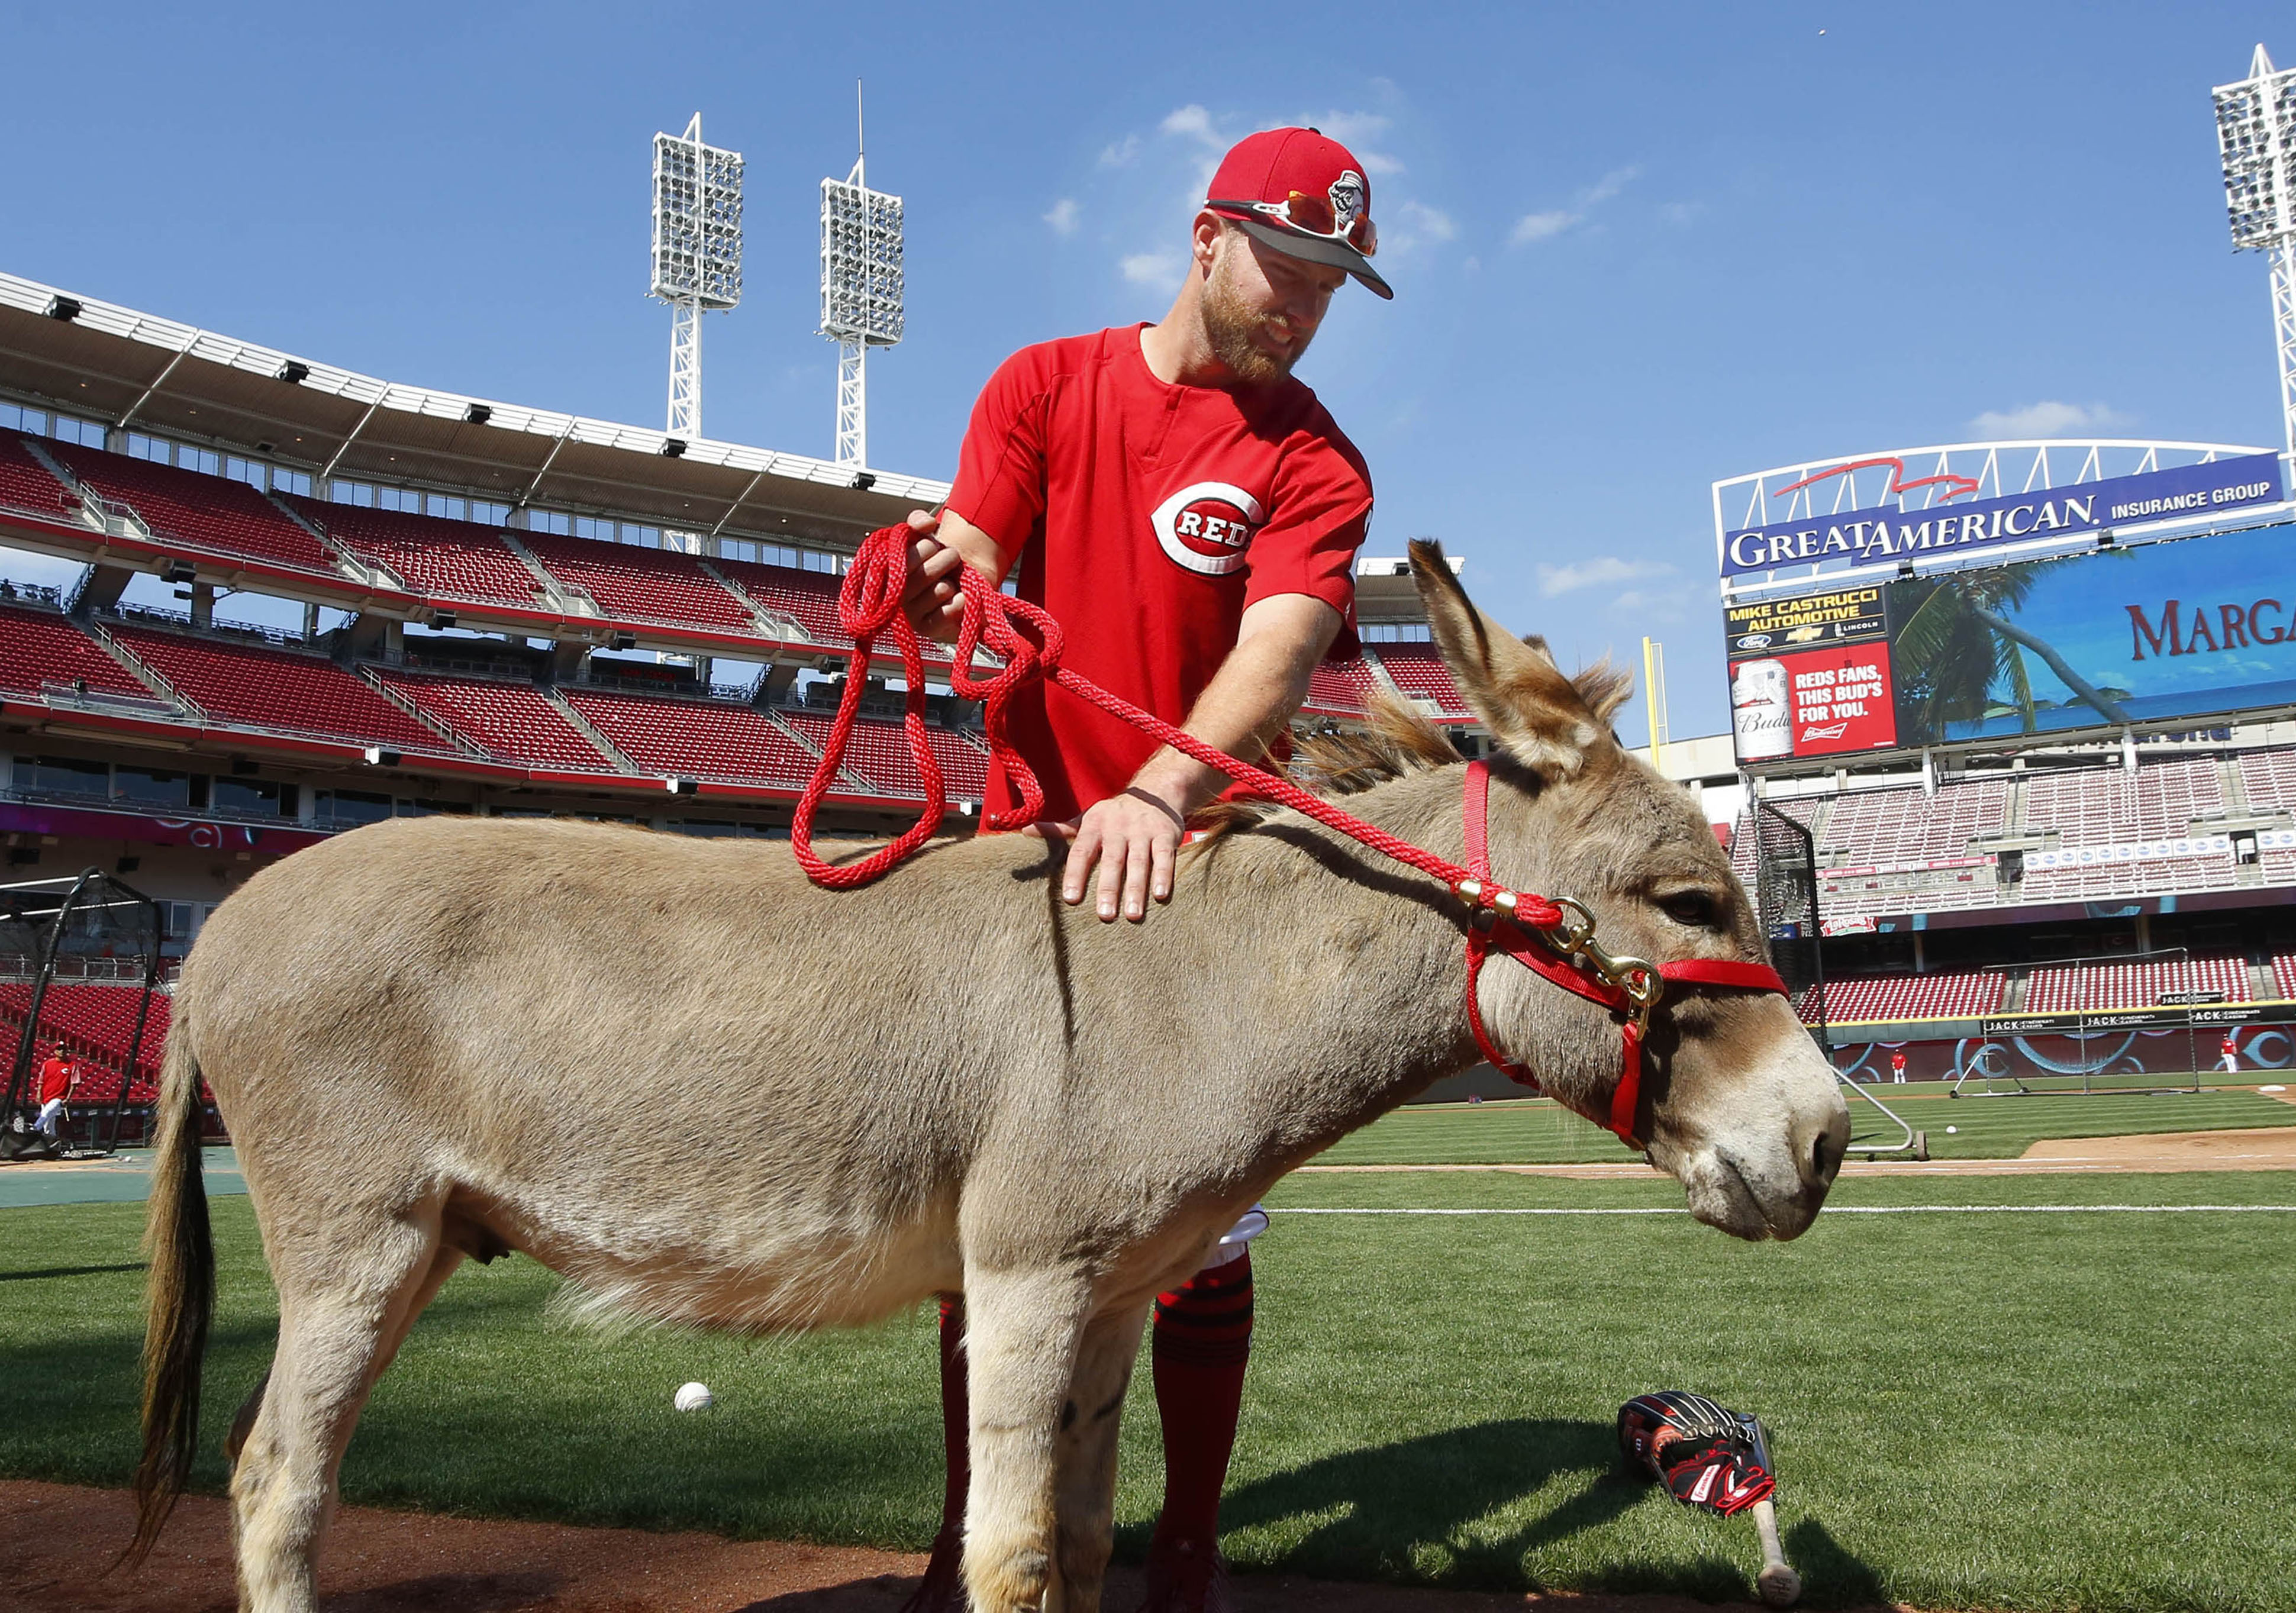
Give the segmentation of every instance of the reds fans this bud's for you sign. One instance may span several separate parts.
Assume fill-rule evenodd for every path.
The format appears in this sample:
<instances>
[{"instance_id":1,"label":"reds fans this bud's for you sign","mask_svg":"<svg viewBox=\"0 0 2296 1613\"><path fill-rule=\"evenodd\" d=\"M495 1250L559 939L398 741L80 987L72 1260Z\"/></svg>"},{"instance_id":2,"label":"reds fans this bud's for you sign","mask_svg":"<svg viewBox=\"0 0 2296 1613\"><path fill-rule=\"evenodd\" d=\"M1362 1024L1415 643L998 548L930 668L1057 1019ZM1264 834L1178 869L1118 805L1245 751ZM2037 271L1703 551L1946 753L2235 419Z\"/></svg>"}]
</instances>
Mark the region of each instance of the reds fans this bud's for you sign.
<instances>
[{"instance_id":1,"label":"reds fans this bud's for you sign","mask_svg":"<svg viewBox=\"0 0 2296 1613\"><path fill-rule=\"evenodd\" d=\"M1726 616L1736 755L1743 764L1896 748L1897 738L1882 585L1874 585L1731 606Z\"/></svg>"}]
</instances>

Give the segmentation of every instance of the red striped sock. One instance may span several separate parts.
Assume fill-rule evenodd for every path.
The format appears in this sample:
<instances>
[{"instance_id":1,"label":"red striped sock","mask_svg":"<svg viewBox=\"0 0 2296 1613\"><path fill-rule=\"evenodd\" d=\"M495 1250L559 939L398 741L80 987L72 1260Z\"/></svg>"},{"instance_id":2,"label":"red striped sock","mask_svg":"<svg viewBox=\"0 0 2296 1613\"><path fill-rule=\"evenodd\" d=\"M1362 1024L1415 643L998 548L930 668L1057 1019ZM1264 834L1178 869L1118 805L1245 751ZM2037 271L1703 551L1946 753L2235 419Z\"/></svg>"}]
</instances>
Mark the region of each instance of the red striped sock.
<instances>
[{"instance_id":1,"label":"red striped sock","mask_svg":"<svg viewBox=\"0 0 2296 1613\"><path fill-rule=\"evenodd\" d=\"M1155 1310L1152 1356L1154 1388L1162 1425L1166 1460L1166 1496L1155 1535L1159 1544L1189 1542L1210 1551L1216 1545L1219 1502L1235 1437L1253 1320L1253 1289L1249 1252L1218 1268L1200 1272L1177 1291L1160 1295Z\"/></svg>"},{"instance_id":2,"label":"red striped sock","mask_svg":"<svg viewBox=\"0 0 2296 1613\"><path fill-rule=\"evenodd\" d=\"M954 1539L961 1533L969 1487L969 1404L967 1390L967 1357L964 1344L964 1316L962 1295L944 1295L939 1302L939 1340L941 1402L947 1464L942 1536Z\"/></svg>"}]
</instances>

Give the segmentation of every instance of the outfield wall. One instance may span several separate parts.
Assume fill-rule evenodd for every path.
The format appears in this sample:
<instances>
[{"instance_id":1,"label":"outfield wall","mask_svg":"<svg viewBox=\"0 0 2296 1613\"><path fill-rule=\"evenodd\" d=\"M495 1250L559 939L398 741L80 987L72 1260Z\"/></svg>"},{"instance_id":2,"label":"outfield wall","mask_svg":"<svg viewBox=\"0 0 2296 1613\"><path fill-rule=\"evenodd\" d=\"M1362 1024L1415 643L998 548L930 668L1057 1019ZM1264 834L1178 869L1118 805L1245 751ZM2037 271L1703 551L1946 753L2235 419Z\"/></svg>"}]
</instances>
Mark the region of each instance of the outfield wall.
<instances>
[{"instance_id":1,"label":"outfield wall","mask_svg":"<svg viewBox=\"0 0 2296 1613\"><path fill-rule=\"evenodd\" d=\"M2100 1023L2083 1034L2042 1028L2025 1035L1997 1028L1988 1036L1972 1024L1964 1035L1890 1038L1881 1026L1834 1030L1830 1055L1837 1070L1860 1082L1890 1082L1890 1057L1902 1050L1908 1080L1957 1080L1965 1071L1993 1078L2079 1076L2180 1075L2216 1069L2226 1027L2196 1023L2188 1033L2182 1026L2117 1026ZM2296 1066L2296 1018L2260 1019L2231 1028L2242 1071L2283 1071Z\"/></svg>"}]
</instances>

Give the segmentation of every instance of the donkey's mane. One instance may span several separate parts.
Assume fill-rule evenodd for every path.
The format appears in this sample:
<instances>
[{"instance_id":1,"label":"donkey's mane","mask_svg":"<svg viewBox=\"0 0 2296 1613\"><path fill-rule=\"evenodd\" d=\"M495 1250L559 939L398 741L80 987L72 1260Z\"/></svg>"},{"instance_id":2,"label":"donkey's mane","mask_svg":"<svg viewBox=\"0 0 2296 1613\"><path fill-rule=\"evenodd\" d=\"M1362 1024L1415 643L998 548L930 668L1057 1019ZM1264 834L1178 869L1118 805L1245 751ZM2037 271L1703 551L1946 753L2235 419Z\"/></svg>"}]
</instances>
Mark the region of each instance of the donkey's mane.
<instances>
[{"instance_id":1,"label":"donkey's mane","mask_svg":"<svg viewBox=\"0 0 2296 1613\"><path fill-rule=\"evenodd\" d=\"M1328 800L1356 794L1393 780L1466 760L1447 734L1403 698L1384 689L1374 692L1367 707L1368 728L1356 732L1327 731L1299 738L1290 765L1278 770L1298 785ZM1199 845L1234 831L1250 828L1282 808L1266 800L1216 799L1190 818ZM1581 670L1570 681L1586 705L1607 728L1611 714L1631 692L1631 675L1604 660Z\"/></svg>"},{"instance_id":2,"label":"donkey's mane","mask_svg":"<svg viewBox=\"0 0 2296 1613\"><path fill-rule=\"evenodd\" d=\"M1335 798L1365 791L1382 782L1459 762L1465 759L1444 733L1398 696L1382 690L1374 693L1368 708L1369 728L1356 732L1326 731L1298 739L1291 762L1282 771L1290 780L1321 798ZM1267 800L1215 799L1190 819L1199 844L1234 830L1248 829L1282 808Z\"/></svg>"}]
</instances>

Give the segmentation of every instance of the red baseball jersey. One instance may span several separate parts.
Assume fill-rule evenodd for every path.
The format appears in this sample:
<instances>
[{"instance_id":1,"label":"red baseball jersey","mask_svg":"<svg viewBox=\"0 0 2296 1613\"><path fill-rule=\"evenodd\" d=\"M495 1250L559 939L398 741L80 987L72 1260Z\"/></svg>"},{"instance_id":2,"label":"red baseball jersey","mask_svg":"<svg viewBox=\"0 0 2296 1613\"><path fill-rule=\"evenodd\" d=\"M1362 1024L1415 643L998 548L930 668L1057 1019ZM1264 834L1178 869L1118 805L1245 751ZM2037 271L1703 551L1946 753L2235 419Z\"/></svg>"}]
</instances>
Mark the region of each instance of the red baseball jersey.
<instances>
[{"instance_id":1,"label":"red baseball jersey","mask_svg":"<svg viewBox=\"0 0 2296 1613\"><path fill-rule=\"evenodd\" d=\"M70 1087L71 1064L67 1060L52 1056L41 1064L38 1074L38 1101L43 1104L67 1096Z\"/></svg>"},{"instance_id":2,"label":"red baseball jersey","mask_svg":"<svg viewBox=\"0 0 2296 1613\"><path fill-rule=\"evenodd\" d=\"M1137 325L1033 346L1010 357L988 381L973 411L947 507L1020 554L1019 594L1049 610L1066 633L1066 666L1167 721L1181 723L1234 644L1243 610L1261 598L1300 593L1325 601L1350 621L1342 640L1352 648L1352 558L1365 536L1374 495L1365 463L1306 386L1292 379L1247 392L1164 383L1148 368ZM1046 817L1062 820L1122 790L1157 747L1148 737L1058 689L1030 685L1010 706L1010 738L1045 785ZM1019 798L998 767L989 781L989 806L1004 810Z\"/></svg>"}]
</instances>

